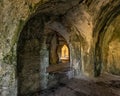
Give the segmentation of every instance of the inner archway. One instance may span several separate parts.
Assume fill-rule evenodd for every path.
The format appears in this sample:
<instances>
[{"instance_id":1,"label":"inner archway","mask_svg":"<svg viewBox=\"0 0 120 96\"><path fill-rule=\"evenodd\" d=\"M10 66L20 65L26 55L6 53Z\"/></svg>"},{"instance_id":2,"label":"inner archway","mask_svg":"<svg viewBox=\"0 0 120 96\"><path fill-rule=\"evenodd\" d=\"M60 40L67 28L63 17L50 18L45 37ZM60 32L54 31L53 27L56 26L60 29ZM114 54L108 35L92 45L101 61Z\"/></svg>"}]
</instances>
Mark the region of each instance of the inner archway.
<instances>
[{"instance_id":1,"label":"inner archway","mask_svg":"<svg viewBox=\"0 0 120 96\"><path fill-rule=\"evenodd\" d=\"M66 44L62 46L61 51L61 57L60 58L63 63L65 62L69 62L69 50L67 45Z\"/></svg>"},{"instance_id":2,"label":"inner archway","mask_svg":"<svg viewBox=\"0 0 120 96\"><path fill-rule=\"evenodd\" d=\"M65 39L61 36L61 34L55 31L53 31L49 33L48 36L47 41L47 45L49 46L48 50L49 48L49 65L47 69L48 74L49 72L48 81L48 88L51 88L56 86L59 85L62 79L67 78L67 73L70 69L70 65L69 54L70 53L68 47L67 48L67 43ZM62 51L66 51L65 50L68 52L63 55L66 57L62 57L63 53ZM65 48L63 47L65 44Z\"/></svg>"}]
</instances>

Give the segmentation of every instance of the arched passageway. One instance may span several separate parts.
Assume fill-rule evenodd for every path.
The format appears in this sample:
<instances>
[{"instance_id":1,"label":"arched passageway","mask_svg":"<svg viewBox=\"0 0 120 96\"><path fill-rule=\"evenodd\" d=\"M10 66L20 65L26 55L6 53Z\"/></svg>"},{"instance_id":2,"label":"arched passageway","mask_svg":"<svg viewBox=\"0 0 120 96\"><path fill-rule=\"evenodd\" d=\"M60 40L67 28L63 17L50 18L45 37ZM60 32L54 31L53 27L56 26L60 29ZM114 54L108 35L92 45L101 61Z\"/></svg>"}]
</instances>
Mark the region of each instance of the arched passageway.
<instances>
[{"instance_id":1,"label":"arched passageway","mask_svg":"<svg viewBox=\"0 0 120 96\"><path fill-rule=\"evenodd\" d=\"M120 39L119 41L120 33L119 29L120 25L120 0L5 0L4 2L0 2L1 15L2 17L0 24L3 27L0 27L0 96L27 96L27 95L37 91L42 90L56 85L52 83L59 83L58 81L64 76L60 73L65 73L67 67L69 71L69 66L65 67L66 62L70 62L70 68L72 69L69 73L72 78L77 78L79 84L75 85L81 86L82 83L79 81L81 77L93 77L100 78L104 75L100 73L109 73L108 78L112 76L111 80L107 86L114 84L113 86L119 85L119 81L113 80L114 76L109 75L111 74L120 75L120 64L119 60L120 56ZM80 91L87 92L87 95L99 96L102 92L94 94L95 88L91 87L92 83L88 84L85 80L82 85L86 84L90 85L90 91L83 90L81 87ZM61 50L63 45L67 45L69 52L69 59L67 60L65 54L61 58ZM111 88L109 93L108 90L106 94L104 94L105 91L103 90L103 95L107 95L111 96ZM70 86L67 86L68 90L75 89L75 87L70 88ZM82 94L72 92L75 96ZM113 92L112 96L115 96L117 92ZM106 86L106 82L104 82L101 84ZM72 80L73 86L76 81ZM68 91L68 95L73 94ZM16 73L16 65L17 67L17 76ZM66 96L66 91L65 94L61 96ZM63 53L66 53L64 49ZM17 49L17 54L15 53ZM96 92L100 89L98 88ZM98 85L102 83L100 82ZM105 89L105 87L101 88ZM93 92L91 95L91 91ZM61 42L62 44L58 43Z\"/></svg>"},{"instance_id":2,"label":"arched passageway","mask_svg":"<svg viewBox=\"0 0 120 96\"><path fill-rule=\"evenodd\" d=\"M68 57L65 57L68 63L63 66L59 64L62 64L61 60L63 61L59 55L60 54L62 53L63 55L62 50L63 52L62 46L67 43L64 38L60 35L60 33L53 31L50 29L44 29L45 27L44 22L45 24L45 22L42 15L40 14L41 15L37 15L31 18L30 19L26 24L23 29L20 35L17 48L17 64L18 90L18 96L22 96L36 92L53 86L58 82L58 78L55 77L59 77L57 73L64 70L69 68L69 53L70 53L67 46L65 45L67 53L63 53ZM51 84L52 80L53 81L55 80L57 81L55 84ZM55 75L53 79L51 79L51 75L52 76Z\"/></svg>"},{"instance_id":3,"label":"arched passageway","mask_svg":"<svg viewBox=\"0 0 120 96\"><path fill-rule=\"evenodd\" d=\"M50 65L54 65L58 64L63 63L62 61L66 60L69 64L70 60L69 59L70 55L69 57L70 53L70 51L67 43L63 36L60 35L60 33L56 32L53 31L50 36L50 33L48 37L48 38L47 42L48 40L47 44L49 45L49 51L50 49L49 53L49 57Z\"/></svg>"},{"instance_id":4,"label":"arched passageway","mask_svg":"<svg viewBox=\"0 0 120 96\"><path fill-rule=\"evenodd\" d=\"M108 21L106 22L106 26L104 27L103 28L101 32L100 34L99 32L99 37L97 42L96 45L97 45L96 48L96 61L98 60L100 62L96 62L95 69L96 69L96 74L97 72L100 76L100 73L105 73L103 72L111 73L115 75L119 75L120 73L120 65L119 65L120 63L118 58L120 58L119 51L120 53L119 48L120 50L120 37L119 39L120 35L119 27L120 25L120 14L119 13L115 13L111 16L114 16L114 18L109 17ZM115 14L119 14L119 15L115 15ZM106 27L108 28L105 28Z\"/></svg>"},{"instance_id":5,"label":"arched passageway","mask_svg":"<svg viewBox=\"0 0 120 96\"><path fill-rule=\"evenodd\" d=\"M40 34L43 32L43 28L44 24L43 26L42 16L41 15L37 15L39 16L36 16L32 18L27 22L22 31L19 38L17 50L17 67L18 83L18 96L23 96L31 92L39 91L41 85L40 82L40 71L41 65L40 67L41 58L43 57L40 57L40 50L42 50L41 46L42 48L44 41L44 36Z\"/></svg>"}]
</instances>

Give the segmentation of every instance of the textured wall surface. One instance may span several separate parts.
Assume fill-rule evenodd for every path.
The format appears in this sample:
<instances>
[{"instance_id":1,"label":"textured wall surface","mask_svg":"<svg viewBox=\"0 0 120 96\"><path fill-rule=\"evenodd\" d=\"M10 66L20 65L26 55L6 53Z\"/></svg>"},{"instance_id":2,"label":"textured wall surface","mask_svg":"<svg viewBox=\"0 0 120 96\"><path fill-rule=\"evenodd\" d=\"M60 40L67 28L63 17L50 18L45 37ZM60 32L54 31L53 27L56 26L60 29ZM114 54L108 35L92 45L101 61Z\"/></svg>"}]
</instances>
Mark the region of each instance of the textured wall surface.
<instances>
[{"instance_id":1,"label":"textured wall surface","mask_svg":"<svg viewBox=\"0 0 120 96\"><path fill-rule=\"evenodd\" d=\"M0 96L17 96L18 80L16 69L17 69L17 47L20 34L23 30L28 21L33 17L41 16L42 14L42 19L45 24L41 24L38 28L35 22L35 29L31 28L29 24L28 28L29 26L34 34L34 32L38 33L42 26L44 32L46 27L57 32L63 36L68 44L70 51L70 65L74 72L74 76L80 77L81 73L88 76L99 76L101 72L109 72L115 74L120 75L120 64L119 60L120 56L120 33L119 29L120 25L120 16L118 16L120 13L120 0L1 0L0 3L0 30ZM45 71L40 71L43 76L41 81L46 80L45 85L47 81L47 77L46 68L48 65L48 49L45 50L41 53L43 57L43 61L39 61L46 64L38 65ZM38 36L40 35L36 33L37 39L42 38ZM25 38L29 37L29 34L26 34ZM23 47L26 48L28 51L28 47ZM40 36L44 36L41 33ZM40 47L44 45L39 45ZM45 55L42 53L47 53ZM24 41L24 38L21 39ZM35 20L31 21L32 22ZM30 38L33 39L35 38Z\"/></svg>"},{"instance_id":2,"label":"textured wall surface","mask_svg":"<svg viewBox=\"0 0 120 96\"><path fill-rule=\"evenodd\" d=\"M120 54L120 30L119 32L120 24L120 15L118 15L115 19L114 17L114 21L111 22L113 23L111 23L106 31L106 33L105 33L103 41L104 41L102 47L103 53L103 57L104 65L103 63L104 71L107 69L108 72L118 75L120 75L120 60L119 62Z\"/></svg>"},{"instance_id":3,"label":"textured wall surface","mask_svg":"<svg viewBox=\"0 0 120 96\"><path fill-rule=\"evenodd\" d=\"M23 26L31 14L33 14L37 6L37 4L42 4L48 0L45 0L11 0L1 0L0 3L0 22L0 56L0 95L3 96L16 96L17 92L17 79L16 74L17 58L16 51L18 38Z\"/></svg>"}]
</instances>

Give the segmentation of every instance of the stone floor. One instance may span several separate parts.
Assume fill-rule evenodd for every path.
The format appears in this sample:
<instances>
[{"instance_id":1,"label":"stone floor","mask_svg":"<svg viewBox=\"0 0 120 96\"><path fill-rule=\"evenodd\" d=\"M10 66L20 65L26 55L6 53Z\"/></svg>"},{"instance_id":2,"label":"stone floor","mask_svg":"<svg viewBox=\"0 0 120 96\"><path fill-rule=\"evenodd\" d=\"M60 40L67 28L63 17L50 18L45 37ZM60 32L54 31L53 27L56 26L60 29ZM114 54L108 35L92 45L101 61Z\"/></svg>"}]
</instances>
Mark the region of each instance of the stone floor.
<instances>
[{"instance_id":1,"label":"stone floor","mask_svg":"<svg viewBox=\"0 0 120 96\"><path fill-rule=\"evenodd\" d=\"M57 85L53 87L48 90L46 90L35 93L32 95L30 96L120 96L120 77L118 76L116 76L108 74L105 74L97 78L93 78L89 79L85 77L81 77L81 79L74 78L72 79L67 80L66 78L62 79Z\"/></svg>"},{"instance_id":2,"label":"stone floor","mask_svg":"<svg viewBox=\"0 0 120 96\"><path fill-rule=\"evenodd\" d=\"M79 80L78 78L74 78L68 79L67 74L66 74L69 70L69 64L67 63L65 64L61 64L49 66L49 67L47 71L52 73L50 74L54 74L56 75L58 80L56 85L55 86L50 88L46 90L44 90L26 95L24 96L120 96L120 76L117 76L109 74L105 73L107 74L102 74L100 77L96 78L89 78L82 76L80 76Z\"/></svg>"}]
</instances>

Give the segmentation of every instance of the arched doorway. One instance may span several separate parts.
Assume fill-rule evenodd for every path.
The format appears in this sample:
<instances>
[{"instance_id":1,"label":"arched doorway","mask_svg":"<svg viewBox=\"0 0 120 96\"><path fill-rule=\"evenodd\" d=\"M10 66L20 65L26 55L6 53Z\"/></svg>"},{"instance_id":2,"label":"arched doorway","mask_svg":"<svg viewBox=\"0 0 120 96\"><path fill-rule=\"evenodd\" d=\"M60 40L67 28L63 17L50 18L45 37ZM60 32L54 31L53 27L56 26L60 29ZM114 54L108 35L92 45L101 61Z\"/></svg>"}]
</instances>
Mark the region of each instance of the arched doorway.
<instances>
[{"instance_id":1,"label":"arched doorway","mask_svg":"<svg viewBox=\"0 0 120 96\"><path fill-rule=\"evenodd\" d=\"M23 29L20 35L18 42L17 51L17 68L18 86L18 96L25 96L49 87L48 84L50 80L49 79L49 75L51 71L49 69L50 65L55 64L59 64L58 49L62 50L61 49L61 45L62 46L65 44L67 44L64 38L58 33L57 32L49 33L48 30L45 30L44 23L45 22L42 15L40 14L37 15L31 18L30 19L26 24ZM56 70L57 68L61 71L60 66L56 67L58 68L51 66L53 67L51 68ZM56 56L55 63L51 63L52 59L54 59L54 56ZM62 69L64 69L63 67ZM52 86L54 86L53 84ZM51 58L51 61L50 60Z\"/></svg>"},{"instance_id":2,"label":"arched doorway","mask_svg":"<svg viewBox=\"0 0 120 96\"><path fill-rule=\"evenodd\" d=\"M65 39L58 33L54 32L53 34L53 38L52 36L51 40L49 40L50 48L50 56L49 54L50 58L49 56L50 60L50 64L52 65L55 64L64 63L61 61L66 61L64 60L68 61L69 64L69 59L70 55L69 57L70 51L69 53L69 48Z\"/></svg>"},{"instance_id":3,"label":"arched doorway","mask_svg":"<svg viewBox=\"0 0 120 96\"><path fill-rule=\"evenodd\" d=\"M44 33L44 23L43 18L41 14L39 14L31 18L30 19L26 24L23 29L21 33L18 41L17 50L17 68L18 86L18 96L25 96L31 94L40 90L46 88L46 84L47 80L46 79L47 77L46 68L48 64L49 60L48 51L46 43L46 35Z\"/></svg>"},{"instance_id":4,"label":"arched doorway","mask_svg":"<svg viewBox=\"0 0 120 96\"><path fill-rule=\"evenodd\" d=\"M70 51L69 53L69 48L68 48L66 40L62 37L60 33L54 31L50 33L49 34L47 40L48 41L47 44L49 47L49 62L50 60L49 65L47 69L48 74L49 72L48 81L48 88L51 88L56 86L59 85L59 84L62 78L63 79L67 77L67 72L68 72L70 68L69 59L70 56L69 55ZM61 57L62 55L62 51L64 50L63 46L65 45L65 48L67 53L64 55L67 55L63 58Z\"/></svg>"},{"instance_id":5,"label":"arched doorway","mask_svg":"<svg viewBox=\"0 0 120 96\"><path fill-rule=\"evenodd\" d=\"M64 63L67 62L65 63L69 62L69 50L67 45L65 44L64 44L61 49L61 54L60 58L63 64Z\"/></svg>"}]
</instances>

